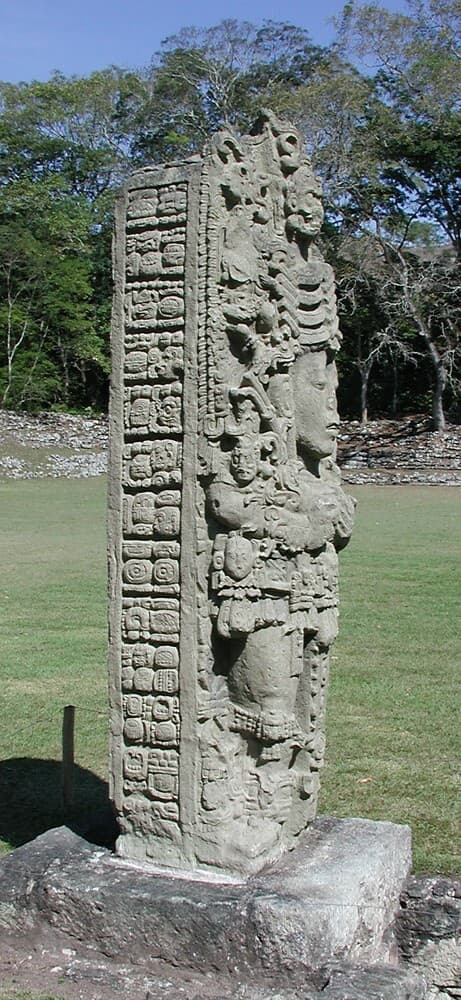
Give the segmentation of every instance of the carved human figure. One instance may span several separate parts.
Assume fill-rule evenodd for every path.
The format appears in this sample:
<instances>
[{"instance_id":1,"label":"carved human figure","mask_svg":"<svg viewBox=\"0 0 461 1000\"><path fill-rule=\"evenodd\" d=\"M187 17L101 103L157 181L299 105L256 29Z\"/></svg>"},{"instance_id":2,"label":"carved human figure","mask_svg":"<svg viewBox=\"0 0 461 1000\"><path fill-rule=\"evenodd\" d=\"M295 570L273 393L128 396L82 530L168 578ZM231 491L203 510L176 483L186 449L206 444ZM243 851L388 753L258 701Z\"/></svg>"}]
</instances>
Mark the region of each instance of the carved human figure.
<instances>
[{"instance_id":1,"label":"carved human figure","mask_svg":"<svg viewBox=\"0 0 461 1000\"><path fill-rule=\"evenodd\" d=\"M319 185L308 162L301 162L299 136L267 112L262 117L262 130L271 137L271 153L260 154L269 168L262 190L270 193L274 211L259 214L257 179L265 173L244 169L241 150L228 157L223 191L227 208L220 249L221 304L229 345L242 364L240 382L229 391L230 411L221 431L219 463L206 488L206 506L214 534L210 586L215 662L225 674L230 707L224 730L240 734L240 751L225 763L228 772L239 768L247 806L227 798L230 839L236 838L235 822L275 823L289 842L315 814L319 769L323 760L325 707L330 647L337 634L337 551L347 543L352 526L354 504L341 490L334 459L339 423L336 401L337 378L335 356L340 341L332 272L314 245L324 218ZM279 172L270 171L270 156L278 158ZM257 787L257 804L248 805Z\"/></svg>"},{"instance_id":2,"label":"carved human figure","mask_svg":"<svg viewBox=\"0 0 461 1000\"><path fill-rule=\"evenodd\" d=\"M339 424L336 407L334 362L322 351L301 355L293 365L293 390L299 459L272 467L261 462L259 439L244 438L236 443L230 454L229 469L216 477L208 489L209 509L215 519L228 530L225 536L218 534L214 547L222 553L223 565L222 576L215 591L218 609L216 623L219 635L235 639L229 676L229 683L234 702L247 709L247 725L263 732L276 731L278 717L280 732L296 731L300 728L293 718L300 664L297 653L299 641L293 645L292 632L298 630L315 630L315 577L320 571L322 550L330 553L346 544L352 525L353 503L340 489L321 474L321 462L333 453ZM290 611L296 589L298 606L302 587L304 591L304 610L310 620L301 625L298 610L294 617ZM311 552L315 554L315 572L312 568Z\"/></svg>"}]
</instances>

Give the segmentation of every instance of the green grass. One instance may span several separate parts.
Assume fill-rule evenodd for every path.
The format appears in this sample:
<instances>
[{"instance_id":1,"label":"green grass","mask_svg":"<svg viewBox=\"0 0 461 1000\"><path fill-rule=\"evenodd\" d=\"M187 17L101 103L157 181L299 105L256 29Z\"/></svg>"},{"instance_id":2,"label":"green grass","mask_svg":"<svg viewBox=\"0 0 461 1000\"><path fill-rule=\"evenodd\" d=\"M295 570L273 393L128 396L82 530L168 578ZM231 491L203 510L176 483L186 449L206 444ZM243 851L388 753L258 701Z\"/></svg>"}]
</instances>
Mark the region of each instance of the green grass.
<instances>
[{"instance_id":1,"label":"green grass","mask_svg":"<svg viewBox=\"0 0 461 1000\"><path fill-rule=\"evenodd\" d=\"M76 704L76 759L79 766L73 817L84 828L93 810L103 807L106 795L102 779L106 777L107 733L105 533L105 482L101 479L79 480L6 481L0 484L0 503L3 513L0 541L1 578L0 583L0 762L0 844L15 845L64 820L60 803L60 775L59 764L63 705Z\"/></svg>"},{"instance_id":2,"label":"green grass","mask_svg":"<svg viewBox=\"0 0 461 1000\"><path fill-rule=\"evenodd\" d=\"M447 873L461 871L457 809L459 800L459 700L456 674L460 660L459 615L461 536L459 529L459 489L428 487L357 487L353 491L360 500L353 542L341 557L342 630L333 654L327 729L327 762L323 777L321 811L410 823L413 829L415 870ZM107 748L105 530L105 481L101 479L6 481L0 484L3 517L0 539L1 564L0 703L2 722L0 737L0 800L8 803L0 808L0 850L14 846L63 820L60 803L59 770L62 706L76 704L76 758L78 765L74 822L89 823L92 811L104 807Z\"/></svg>"},{"instance_id":3,"label":"green grass","mask_svg":"<svg viewBox=\"0 0 461 1000\"><path fill-rule=\"evenodd\" d=\"M358 497L357 524L351 545L341 556L341 584L342 606L340 636L333 655L327 726L328 761L323 778L322 811L409 823L413 827L415 871L460 872L459 785L460 714L459 707L461 538L459 489L419 487L364 487L353 490Z\"/></svg>"}]
</instances>

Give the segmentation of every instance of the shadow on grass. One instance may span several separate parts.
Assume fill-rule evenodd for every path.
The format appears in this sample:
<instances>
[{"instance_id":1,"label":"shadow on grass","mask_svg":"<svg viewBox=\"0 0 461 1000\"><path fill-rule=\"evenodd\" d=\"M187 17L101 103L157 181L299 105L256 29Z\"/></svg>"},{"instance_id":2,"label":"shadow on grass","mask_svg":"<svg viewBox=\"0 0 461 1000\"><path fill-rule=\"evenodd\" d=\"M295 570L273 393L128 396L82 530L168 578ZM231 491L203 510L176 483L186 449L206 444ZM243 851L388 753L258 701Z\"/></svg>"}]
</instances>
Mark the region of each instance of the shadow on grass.
<instances>
[{"instance_id":1,"label":"shadow on grass","mask_svg":"<svg viewBox=\"0 0 461 1000\"><path fill-rule=\"evenodd\" d=\"M61 784L61 767L58 761L28 758L11 758L0 762L0 838L13 847L19 846L51 828L65 824L82 837L96 844L113 848L117 831L109 800L107 783L90 771L74 765L74 792L72 808L65 810L62 803Z\"/></svg>"}]
</instances>

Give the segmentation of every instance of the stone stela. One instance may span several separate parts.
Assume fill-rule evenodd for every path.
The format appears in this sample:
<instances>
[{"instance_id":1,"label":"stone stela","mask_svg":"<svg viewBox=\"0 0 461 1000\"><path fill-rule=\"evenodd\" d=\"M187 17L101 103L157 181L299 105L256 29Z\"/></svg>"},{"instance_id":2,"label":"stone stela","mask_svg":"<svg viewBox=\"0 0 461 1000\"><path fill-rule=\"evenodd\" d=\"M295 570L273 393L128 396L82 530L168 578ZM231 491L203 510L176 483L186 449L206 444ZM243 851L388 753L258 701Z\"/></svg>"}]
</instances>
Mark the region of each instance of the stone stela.
<instances>
[{"instance_id":1,"label":"stone stela","mask_svg":"<svg viewBox=\"0 0 461 1000\"><path fill-rule=\"evenodd\" d=\"M330 649L338 630L338 552L351 536L354 503L341 489L334 459L338 424L335 358L339 341L333 273L315 244L323 218L320 184L304 154L297 130L264 111L247 137L218 132L200 157L138 172L127 183L118 204L116 225L109 523L110 603L111 791L119 823L118 855L159 866L250 876L293 846L315 817L325 742L324 723Z\"/></svg>"}]
</instances>

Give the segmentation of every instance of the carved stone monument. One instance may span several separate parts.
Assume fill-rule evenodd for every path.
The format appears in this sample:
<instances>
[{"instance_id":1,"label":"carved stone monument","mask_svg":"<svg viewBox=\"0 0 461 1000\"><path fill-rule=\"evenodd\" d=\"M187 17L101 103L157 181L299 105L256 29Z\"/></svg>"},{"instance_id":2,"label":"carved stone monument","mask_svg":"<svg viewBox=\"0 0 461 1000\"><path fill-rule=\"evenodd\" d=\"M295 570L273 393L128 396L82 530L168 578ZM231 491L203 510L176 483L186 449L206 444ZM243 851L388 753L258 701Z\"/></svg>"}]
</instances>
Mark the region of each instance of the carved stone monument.
<instances>
[{"instance_id":1,"label":"carved stone monument","mask_svg":"<svg viewBox=\"0 0 461 1000\"><path fill-rule=\"evenodd\" d=\"M339 345L333 274L314 242L322 223L321 187L305 157L298 131L264 111L249 136L218 132L200 158L140 171L129 180L119 201L115 246L114 350L111 411L110 582L111 783L120 831L117 850L123 856L161 866L252 874L292 846L315 817L325 739L324 722L330 648L338 630L338 551L348 542L353 520L353 501L341 491L334 455L337 427L335 355Z\"/></svg>"}]
</instances>

